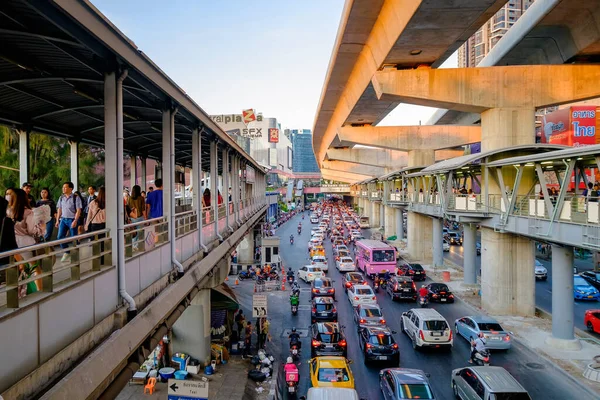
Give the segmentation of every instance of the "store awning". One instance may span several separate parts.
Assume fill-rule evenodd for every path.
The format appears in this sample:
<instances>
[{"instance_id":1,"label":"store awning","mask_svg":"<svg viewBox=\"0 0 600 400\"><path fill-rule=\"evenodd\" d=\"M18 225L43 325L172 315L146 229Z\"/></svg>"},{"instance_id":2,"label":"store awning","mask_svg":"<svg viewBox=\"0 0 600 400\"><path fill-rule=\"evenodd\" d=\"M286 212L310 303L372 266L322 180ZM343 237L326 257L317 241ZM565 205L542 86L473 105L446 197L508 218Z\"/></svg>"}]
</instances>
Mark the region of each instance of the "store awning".
<instances>
[{"instance_id":1,"label":"store awning","mask_svg":"<svg viewBox=\"0 0 600 400\"><path fill-rule=\"evenodd\" d=\"M224 283L212 289L211 290L211 310L236 310L240 307L235 294L232 290L227 284Z\"/></svg>"}]
</instances>

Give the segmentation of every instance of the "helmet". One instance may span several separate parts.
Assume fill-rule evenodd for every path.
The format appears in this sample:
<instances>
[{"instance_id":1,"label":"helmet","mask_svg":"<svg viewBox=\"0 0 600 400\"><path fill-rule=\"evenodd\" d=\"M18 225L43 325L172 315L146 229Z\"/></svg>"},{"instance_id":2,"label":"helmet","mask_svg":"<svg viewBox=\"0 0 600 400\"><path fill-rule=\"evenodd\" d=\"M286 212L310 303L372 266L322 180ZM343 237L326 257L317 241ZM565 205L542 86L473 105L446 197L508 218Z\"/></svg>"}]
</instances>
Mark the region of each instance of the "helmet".
<instances>
[{"instance_id":1,"label":"helmet","mask_svg":"<svg viewBox=\"0 0 600 400\"><path fill-rule=\"evenodd\" d=\"M483 338L484 336L483 332L479 332L478 335L479 338Z\"/></svg>"},{"instance_id":2,"label":"helmet","mask_svg":"<svg viewBox=\"0 0 600 400\"><path fill-rule=\"evenodd\" d=\"M296 327L293 327L291 332L294 333L296 332Z\"/></svg>"},{"instance_id":3,"label":"helmet","mask_svg":"<svg viewBox=\"0 0 600 400\"><path fill-rule=\"evenodd\" d=\"M287 357L286 363L290 364L294 362L293 361L292 357Z\"/></svg>"},{"instance_id":4,"label":"helmet","mask_svg":"<svg viewBox=\"0 0 600 400\"><path fill-rule=\"evenodd\" d=\"M422 285L421 288L426 288L426 285Z\"/></svg>"}]
</instances>

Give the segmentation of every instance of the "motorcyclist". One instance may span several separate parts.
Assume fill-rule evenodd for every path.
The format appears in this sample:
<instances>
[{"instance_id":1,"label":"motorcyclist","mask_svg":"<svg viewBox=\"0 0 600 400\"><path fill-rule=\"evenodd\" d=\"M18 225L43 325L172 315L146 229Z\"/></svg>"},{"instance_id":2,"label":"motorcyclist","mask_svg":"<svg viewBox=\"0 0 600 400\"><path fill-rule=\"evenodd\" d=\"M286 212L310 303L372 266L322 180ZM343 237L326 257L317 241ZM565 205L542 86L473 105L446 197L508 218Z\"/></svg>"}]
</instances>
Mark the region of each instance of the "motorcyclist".
<instances>
[{"instance_id":1,"label":"motorcyclist","mask_svg":"<svg viewBox=\"0 0 600 400\"><path fill-rule=\"evenodd\" d=\"M291 269L289 269L287 273L288 281L290 277L291 279L292 277L292 281L295 275L294 271Z\"/></svg>"},{"instance_id":2,"label":"motorcyclist","mask_svg":"<svg viewBox=\"0 0 600 400\"><path fill-rule=\"evenodd\" d=\"M297 346L299 350L301 347L300 336L297 332L296 328L294 327L293 327L291 332L288 337L290 340L290 349L295 343Z\"/></svg>"},{"instance_id":3,"label":"motorcyclist","mask_svg":"<svg viewBox=\"0 0 600 400\"><path fill-rule=\"evenodd\" d=\"M293 243L294 239L294 235L292 235L294 234L290 235L290 243Z\"/></svg>"},{"instance_id":4,"label":"motorcyclist","mask_svg":"<svg viewBox=\"0 0 600 400\"><path fill-rule=\"evenodd\" d=\"M484 336L484 334L480 332L477 338L471 341L471 355L469 361L472 365L476 352L481 354L482 352L486 351L486 342Z\"/></svg>"},{"instance_id":5,"label":"motorcyclist","mask_svg":"<svg viewBox=\"0 0 600 400\"><path fill-rule=\"evenodd\" d=\"M384 277L383 277L385 282L387 282L391 279L391 275L389 271L385 271Z\"/></svg>"},{"instance_id":6,"label":"motorcyclist","mask_svg":"<svg viewBox=\"0 0 600 400\"><path fill-rule=\"evenodd\" d=\"M296 291L299 295L300 289L298 281L294 281L291 286L292 292L292 293L296 293Z\"/></svg>"},{"instance_id":7,"label":"motorcyclist","mask_svg":"<svg viewBox=\"0 0 600 400\"><path fill-rule=\"evenodd\" d=\"M427 291L426 285L422 285L420 289L419 290L419 297L422 297L426 299L428 298L428 289Z\"/></svg>"}]
</instances>

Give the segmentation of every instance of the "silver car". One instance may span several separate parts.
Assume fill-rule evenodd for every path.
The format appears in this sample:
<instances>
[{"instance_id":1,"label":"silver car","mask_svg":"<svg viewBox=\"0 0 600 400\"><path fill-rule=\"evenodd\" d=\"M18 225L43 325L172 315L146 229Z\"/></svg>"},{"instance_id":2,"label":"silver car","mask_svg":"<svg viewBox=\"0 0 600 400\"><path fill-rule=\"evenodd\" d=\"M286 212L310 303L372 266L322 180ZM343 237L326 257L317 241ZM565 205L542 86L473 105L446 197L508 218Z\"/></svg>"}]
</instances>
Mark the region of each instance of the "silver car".
<instances>
[{"instance_id":1,"label":"silver car","mask_svg":"<svg viewBox=\"0 0 600 400\"><path fill-rule=\"evenodd\" d=\"M479 333L483 333L486 343L486 347L491 350L510 350L512 339L509 332L505 331L499 323L495 319L485 316L466 316L455 321L455 331L457 336L462 336L468 341L477 338Z\"/></svg>"},{"instance_id":2,"label":"silver car","mask_svg":"<svg viewBox=\"0 0 600 400\"><path fill-rule=\"evenodd\" d=\"M452 371L452 387L455 398L465 400L473 400L494 399L498 398L516 400L532 400L527 392L511 374L501 367L491 366L481 366L456 369Z\"/></svg>"},{"instance_id":3,"label":"silver car","mask_svg":"<svg viewBox=\"0 0 600 400\"><path fill-rule=\"evenodd\" d=\"M385 326L386 322L384 318L381 310L379 306L375 304L359 304L354 311L354 321L358 324L357 328L361 328L365 326L381 325Z\"/></svg>"}]
</instances>

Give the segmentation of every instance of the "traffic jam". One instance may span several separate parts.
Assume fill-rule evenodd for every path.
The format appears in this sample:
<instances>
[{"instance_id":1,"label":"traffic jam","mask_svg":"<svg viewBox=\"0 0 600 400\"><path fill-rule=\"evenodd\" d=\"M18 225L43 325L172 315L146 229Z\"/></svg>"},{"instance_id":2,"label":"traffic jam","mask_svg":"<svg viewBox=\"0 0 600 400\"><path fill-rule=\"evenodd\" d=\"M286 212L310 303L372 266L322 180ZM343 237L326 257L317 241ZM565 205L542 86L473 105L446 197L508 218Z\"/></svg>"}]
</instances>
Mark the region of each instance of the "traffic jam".
<instances>
[{"instance_id":1,"label":"traffic jam","mask_svg":"<svg viewBox=\"0 0 600 400\"><path fill-rule=\"evenodd\" d=\"M307 360L311 388L327 388L330 393L334 388L356 389L354 371L356 363L363 363L369 370L378 369L379 387L383 399L429 399L454 397L464 399L530 399L529 394L511 374L502 367L493 365L491 351L508 351L511 347L511 334L505 331L497 321L487 316L470 315L449 321L435 308L451 307L455 300L454 295L446 284L427 280L427 274L422 265L406 262L395 247L382 241L381 234L371 234L360 228L360 217L342 201L335 199L312 204L305 226L299 221L296 246L306 243L309 261L305 265L293 266L288 270L287 281L291 288L290 302L291 310L296 326L309 326L308 337L309 349L302 348L299 332L294 327L289 336L290 353L286 364L291 368ZM412 345L413 352L430 356L452 351L454 345L464 346L470 350L470 357L465 357L463 368L454 369L446 392L442 397L433 389L427 369L403 368L403 356L400 347L406 348L404 341ZM300 293L310 291L310 321L302 319L309 313L298 313ZM382 303L388 295L394 307L409 306L400 313L393 309L395 330L390 327L386 314L389 301L382 307ZM289 398L299 395L297 374L295 379L286 382ZM349 348L360 349L362 359L349 359ZM351 317L338 311L346 301L351 308ZM335 269L329 267L331 257L335 262ZM356 331L356 335L347 335L350 329ZM350 397L358 399L358 391Z\"/></svg>"}]
</instances>

